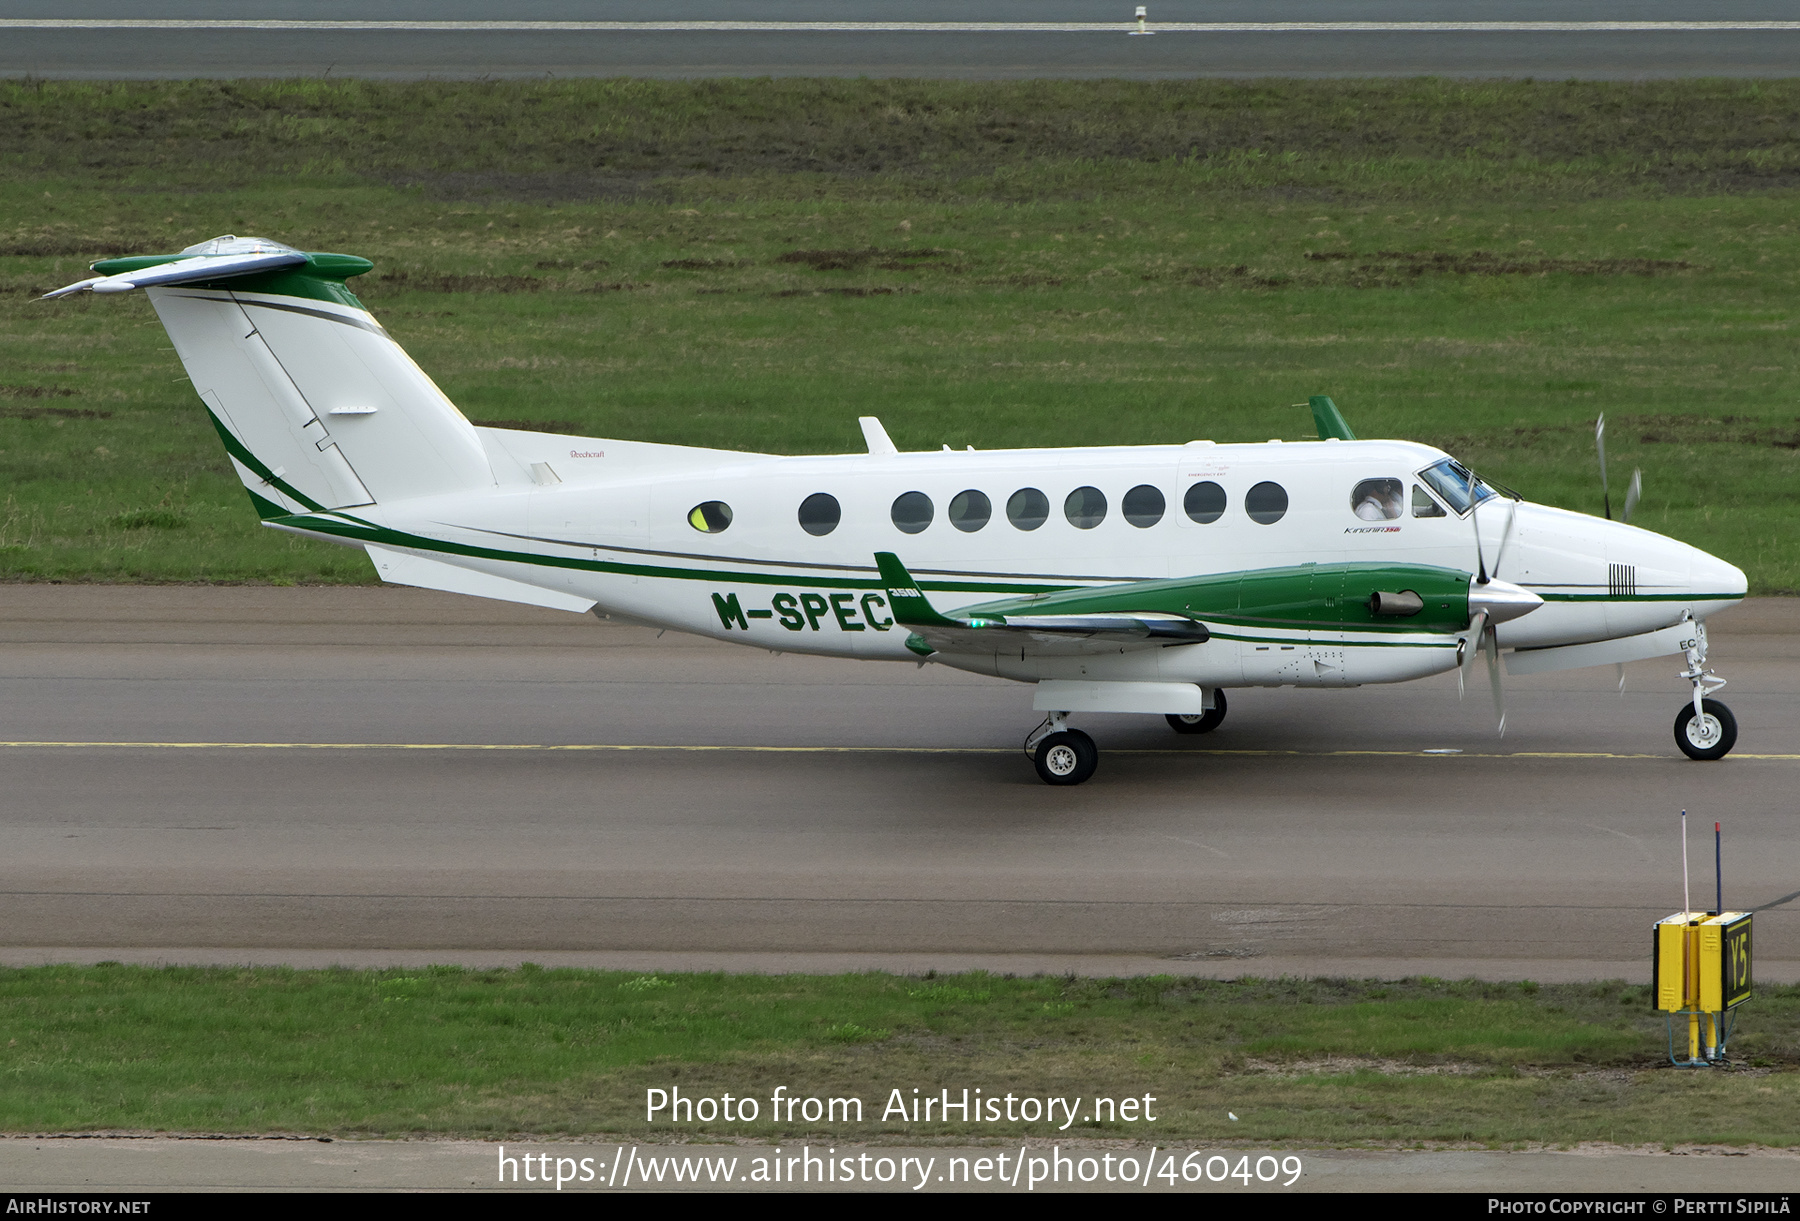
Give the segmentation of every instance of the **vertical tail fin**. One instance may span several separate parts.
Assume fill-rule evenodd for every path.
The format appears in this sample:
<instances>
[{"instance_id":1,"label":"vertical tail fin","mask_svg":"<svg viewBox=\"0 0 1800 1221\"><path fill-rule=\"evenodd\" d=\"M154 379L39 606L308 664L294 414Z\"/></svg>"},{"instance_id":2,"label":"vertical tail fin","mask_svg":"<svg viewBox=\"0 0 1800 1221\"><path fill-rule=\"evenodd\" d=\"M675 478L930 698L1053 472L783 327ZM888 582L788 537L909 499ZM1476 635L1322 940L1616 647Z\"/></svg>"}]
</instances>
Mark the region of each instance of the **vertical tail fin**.
<instances>
[{"instance_id":1,"label":"vertical tail fin","mask_svg":"<svg viewBox=\"0 0 1800 1221\"><path fill-rule=\"evenodd\" d=\"M371 269L372 263L352 256L302 253L262 239L221 238L173 255L114 259L94 264L98 276L54 293L146 290L259 511L265 516L408 499L492 486L495 478L474 427L380 326L345 285L345 279Z\"/></svg>"}]
</instances>

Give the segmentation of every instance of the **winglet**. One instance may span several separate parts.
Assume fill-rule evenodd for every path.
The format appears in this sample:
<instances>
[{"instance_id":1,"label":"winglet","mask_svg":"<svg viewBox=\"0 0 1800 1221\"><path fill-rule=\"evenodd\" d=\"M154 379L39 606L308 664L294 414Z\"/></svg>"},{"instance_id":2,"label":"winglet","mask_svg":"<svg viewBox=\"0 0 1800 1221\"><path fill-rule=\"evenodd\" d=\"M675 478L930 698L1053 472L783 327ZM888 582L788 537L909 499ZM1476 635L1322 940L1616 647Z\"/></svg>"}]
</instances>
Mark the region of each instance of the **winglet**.
<instances>
[{"instance_id":1,"label":"winglet","mask_svg":"<svg viewBox=\"0 0 1800 1221\"><path fill-rule=\"evenodd\" d=\"M962 627L966 624L942 616L931 605L901 561L892 553L878 552L875 557L895 619L903 625L915 627Z\"/></svg>"},{"instance_id":2,"label":"winglet","mask_svg":"<svg viewBox=\"0 0 1800 1221\"><path fill-rule=\"evenodd\" d=\"M1322 439L1356 440L1355 436L1339 410L1329 396L1311 396L1309 401L1315 422L1318 438Z\"/></svg>"}]
</instances>

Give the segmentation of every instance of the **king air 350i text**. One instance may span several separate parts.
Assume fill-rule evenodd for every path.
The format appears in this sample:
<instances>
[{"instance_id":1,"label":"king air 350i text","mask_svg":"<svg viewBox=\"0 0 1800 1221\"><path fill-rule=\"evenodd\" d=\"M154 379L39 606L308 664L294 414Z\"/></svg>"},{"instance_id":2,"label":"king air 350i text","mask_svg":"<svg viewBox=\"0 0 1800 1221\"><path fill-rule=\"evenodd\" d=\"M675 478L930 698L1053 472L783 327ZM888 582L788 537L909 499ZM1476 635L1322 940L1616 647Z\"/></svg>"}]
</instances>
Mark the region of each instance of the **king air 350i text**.
<instances>
[{"instance_id":1,"label":"king air 350i text","mask_svg":"<svg viewBox=\"0 0 1800 1221\"><path fill-rule=\"evenodd\" d=\"M1744 573L1703 551L1629 525L1534 504L1487 485L1444 452L1417 443L1355 440L1328 398L1312 401L1323 442L900 453L874 418L862 419L867 453L787 457L473 426L381 327L345 284L373 265L355 256L301 252L265 239L221 237L172 255L106 259L89 279L48 295L146 290L265 525L365 549L385 581L619 618L782 651L935 663L1035 684L1034 708L1048 715L1026 745L1046 783L1079 784L1095 772L1097 749L1067 718L1079 711L1163 714L1178 733L1208 732L1225 717L1227 689L1248 686L1353 687L1469 670L1483 653L1501 725L1500 672L1527 673L1683 654L1693 694L1676 716L1675 742L1693 759L1723 758L1737 739L1732 714L1709 694L1724 683L1706 669L1706 618L1745 596Z\"/></svg>"}]
</instances>

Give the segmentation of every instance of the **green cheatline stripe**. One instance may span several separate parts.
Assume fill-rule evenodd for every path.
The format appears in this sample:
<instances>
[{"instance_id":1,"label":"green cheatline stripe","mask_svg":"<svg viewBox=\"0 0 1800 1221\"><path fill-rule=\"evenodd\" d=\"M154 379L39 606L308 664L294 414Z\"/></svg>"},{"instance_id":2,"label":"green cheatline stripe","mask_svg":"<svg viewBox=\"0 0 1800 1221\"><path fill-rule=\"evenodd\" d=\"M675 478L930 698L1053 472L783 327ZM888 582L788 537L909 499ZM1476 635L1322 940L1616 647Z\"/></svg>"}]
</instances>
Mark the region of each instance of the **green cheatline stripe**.
<instances>
[{"instance_id":1,"label":"green cheatline stripe","mask_svg":"<svg viewBox=\"0 0 1800 1221\"><path fill-rule=\"evenodd\" d=\"M776 586L879 590L886 587L880 578L835 578L800 574L758 573L661 566L550 556L428 538L369 523L344 512L321 509L317 512L331 512L342 521L322 520L301 514L267 520L287 527L397 547L545 567L651 577ZM1015 583L973 580L960 582L919 581L918 588L934 591L976 591L1036 594L1090 588L1086 586ZM1622 601L1673 600L1736 600L1736 594L1624 595L1546 595L1546 600L1599 600ZM1400 634L1409 630L1405 625L1357 627L1323 624L1294 628L1298 631L1346 631ZM1254 626L1254 621L1231 615L1203 616L1205 620ZM1450 647L1441 644L1421 645L1402 643L1379 645L1367 641L1368 647ZM1231 637L1235 639L1270 639L1246 637Z\"/></svg>"},{"instance_id":2,"label":"green cheatline stripe","mask_svg":"<svg viewBox=\"0 0 1800 1221\"><path fill-rule=\"evenodd\" d=\"M393 751L725 753L820 754L952 754L1007 755L1019 753L1018 747L955 747L831 745L811 746L626 744L443 743L230 742L79 741L0 741L0 749L298 750ZM1547 751L1487 752L1422 748L1398 750L1354 749L1316 750L1191 747L1183 748L1111 748L1108 753L1131 755L1224 755L1262 757L1424 757L1428 758L1676 760L1673 755L1646 753ZM1736 752L1728 758L1770 761L1800 761L1800 754L1760 754Z\"/></svg>"},{"instance_id":3,"label":"green cheatline stripe","mask_svg":"<svg viewBox=\"0 0 1800 1221\"><path fill-rule=\"evenodd\" d=\"M754 573L660 566L551 556L478 546L419 536L366 522L339 511L341 521L323 520L299 514L271 520L271 524L389 546L544 567L651 577L776 586L804 586L878 591L885 587L877 574L866 578L839 578L777 573ZM921 587L941 591L978 590L986 592L1027 593L1057 592L1069 586L990 582L926 583Z\"/></svg>"},{"instance_id":4,"label":"green cheatline stripe","mask_svg":"<svg viewBox=\"0 0 1800 1221\"><path fill-rule=\"evenodd\" d=\"M277 478L274 473L230 433L208 406L207 413L229 454L268 483L312 511L323 512L325 508L283 480ZM271 515L263 510L264 504L276 508L276 516L284 515L286 510L259 496L254 489L247 489L264 520L269 520Z\"/></svg>"}]
</instances>

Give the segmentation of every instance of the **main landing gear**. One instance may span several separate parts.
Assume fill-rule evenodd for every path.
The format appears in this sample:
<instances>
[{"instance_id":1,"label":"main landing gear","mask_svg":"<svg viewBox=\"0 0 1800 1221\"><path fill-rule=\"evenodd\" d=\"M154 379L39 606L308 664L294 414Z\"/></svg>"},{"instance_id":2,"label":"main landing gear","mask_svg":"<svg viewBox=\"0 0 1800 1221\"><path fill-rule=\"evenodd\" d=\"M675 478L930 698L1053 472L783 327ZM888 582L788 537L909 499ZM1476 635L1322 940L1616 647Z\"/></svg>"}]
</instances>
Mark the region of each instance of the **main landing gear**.
<instances>
[{"instance_id":1,"label":"main landing gear","mask_svg":"<svg viewBox=\"0 0 1800 1221\"><path fill-rule=\"evenodd\" d=\"M1067 712L1052 712L1025 741L1024 749L1032 758L1038 774L1045 783L1059 786L1078 785L1091 778L1097 768L1098 750L1092 738L1082 731L1066 727ZM1213 692L1214 707L1202 714L1192 715L1169 714L1165 718L1176 732L1184 734L1208 733L1223 721L1227 711L1226 697L1221 689Z\"/></svg>"},{"instance_id":2,"label":"main landing gear","mask_svg":"<svg viewBox=\"0 0 1800 1221\"><path fill-rule=\"evenodd\" d=\"M1214 689L1213 694L1214 707L1199 715L1168 714L1165 719L1175 732L1183 734L1201 734L1210 732L1222 722L1227 712L1227 703L1223 689Z\"/></svg>"},{"instance_id":3,"label":"main landing gear","mask_svg":"<svg viewBox=\"0 0 1800 1221\"><path fill-rule=\"evenodd\" d=\"M1729 753L1736 743L1737 728L1734 716L1726 705L1708 697L1727 683L1705 668L1708 642L1704 623L1692 622L1693 636L1684 643L1688 669L1679 675L1689 680L1693 688L1692 702L1679 709L1674 725L1674 736L1679 749L1690 758L1698 760L1717 760Z\"/></svg>"}]
</instances>

